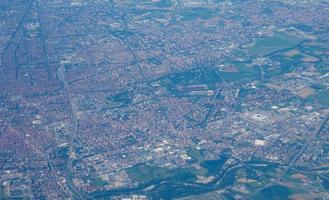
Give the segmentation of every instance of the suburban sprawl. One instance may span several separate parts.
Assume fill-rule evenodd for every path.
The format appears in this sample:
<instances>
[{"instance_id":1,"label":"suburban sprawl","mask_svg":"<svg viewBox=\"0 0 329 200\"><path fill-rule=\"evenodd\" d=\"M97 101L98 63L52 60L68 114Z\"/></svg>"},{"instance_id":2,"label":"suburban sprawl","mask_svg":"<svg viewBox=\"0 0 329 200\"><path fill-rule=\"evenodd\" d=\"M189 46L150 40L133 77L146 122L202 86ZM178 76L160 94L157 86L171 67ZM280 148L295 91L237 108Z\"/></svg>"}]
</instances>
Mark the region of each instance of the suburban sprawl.
<instances>
[{"instance_id":1,"label":"suburban sprawl","mask_svg":"<svg viewBox=\"0 0 329 200\"><path fill-rule=\"evenodd\" d=\"M46 200L71 199L156 200L160 199L195 200L313 199L322 200L329 198L329 2L324 0L70 0L0 0L0 199Z\"/></svg>"}]
</instances>

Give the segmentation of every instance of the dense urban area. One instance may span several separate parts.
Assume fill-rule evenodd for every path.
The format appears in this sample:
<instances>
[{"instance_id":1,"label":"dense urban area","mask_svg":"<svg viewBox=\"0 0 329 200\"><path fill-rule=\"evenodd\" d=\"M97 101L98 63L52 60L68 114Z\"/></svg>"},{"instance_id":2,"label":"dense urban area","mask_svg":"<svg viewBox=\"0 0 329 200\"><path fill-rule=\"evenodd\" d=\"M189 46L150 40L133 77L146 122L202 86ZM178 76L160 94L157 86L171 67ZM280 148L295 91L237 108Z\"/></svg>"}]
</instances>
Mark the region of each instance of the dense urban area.
<instances>
[{"instance_id":1,"label":"dense urban area","mask_svg":"<svg viewBox=\"0 0 329 200\"><path fill-rule=\"evenodd\" d=\"M329 3L324 0L81 0L0 0L0 200L10 199L37 200L78 199L148 200L169 199L190 200L273 199L313 199L324 200L329 199Z\"/></svg>"}]
</instances>

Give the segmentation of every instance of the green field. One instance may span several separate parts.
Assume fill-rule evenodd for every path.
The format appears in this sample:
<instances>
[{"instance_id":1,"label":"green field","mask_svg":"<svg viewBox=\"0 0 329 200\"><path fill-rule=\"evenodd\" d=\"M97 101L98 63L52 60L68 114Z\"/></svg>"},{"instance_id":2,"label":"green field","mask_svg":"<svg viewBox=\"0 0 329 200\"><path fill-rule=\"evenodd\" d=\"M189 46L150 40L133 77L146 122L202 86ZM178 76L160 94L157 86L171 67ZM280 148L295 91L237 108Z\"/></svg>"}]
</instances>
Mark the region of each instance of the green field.
<instances>
[{"instance_id":1,"label":"green field","mask_svg":"<svg viewBox=\"0 0 329 200\"><path fill-rule=\"evenodd\" d=\"M209 19L213 14L212 12L206 9L194 8L192 9L186 9L182 10L176 14L180 15L183 19L183 20L188 21L196 20L198 18L205 19Z\"/></svg>"},{"instance_id":2,"label":"green field","mask_svg":"<svg viewBox=\"0 0 329 200\"><path fill-rule=\"evenodd\" d=\"M0 188L0 200L5 200L6 198L5 192L4 192L3 188Z\"/></svg>"},{"instance_id":3,"label":"green field","mask_svg":"<svg viewBox=\"0 0 329 200\"><path fill-rule=\"evenodd\" d=\"M103 186L107 185L108 183L101 178L100 177L96 177L96 178L91 180L91 183L92 185Z\"/></svg>"},{"instance_id":4,"label":"green field","mask_svg":"<svg viewBox=\"0 0 329 200\"><path fill-rule=\"evenodd\" d=\"M192 162L191 160L192 163L196 162L200 162L204 161L208 153L203 150L199 150L192 148L187 150L187 154L192 158Z\"/></svg>"},{"instance_id":5,"label":"green field","mask_svg":"<svg viewBox=\"0 0 329 200\"><path fill-rule=\"evenodd\" d=\"M199 199L206 200L219 200L224 199L221 196L218 191L212 191L214 192L210 192L199 195L185 197L176 199L177 200L201 200Z\"/></svg>"},{"instance_id":6,"label":"green field","mask_svg":"<svg viewBox=\"0 0 329 200\"><path fill-rule=\"evenodd\" d=\"M261 190L247 199L254 200L261 200L265 199L270 200L277 200L290 199L290 196L296 194L304 193L304 191L297 190L293 188L290 188L286 186L282 185L272 185Z\"/></svg>"},{"instance_id":7,"label":"green field","mask_svg":"<svg viewBox=\"0 0 329 200\"><path fill-rule=\"evenodd\" d=\"M257 56L263 56L282 49L290 48L296 46L300 41L301 43L301 39L298 38L284 33L274 33L274 35L272 36L267 36L258 38L251 47L247 48L253 54Z\"/></svg>"},{"instance_id":8,"label":"green field","mask_svg":"<svg viewBox=\"0 0 329 200\"><path fill-rule=\"evenodd\" d=\"M325 90L321 92L313 97L313 100L318 103L322 105L323 106L328 107L329 105L329 91L327 90Z\"/></svg>"},{"instance_id":9,"label":"green field","mask_svg":"<svg viewBox=\"0 0 329 200\"><path fill-rule=\"evenodd\" d=\"M127 169L126 170L126 171L129 177L135 182L143 183L152 181L157 180L162 180L179 181L186 182L195 180L195 176L192 172L192 170L186 169L171 169L163 167L152 166L144 164L139 164Z\"/></svg>"}]
</instances>

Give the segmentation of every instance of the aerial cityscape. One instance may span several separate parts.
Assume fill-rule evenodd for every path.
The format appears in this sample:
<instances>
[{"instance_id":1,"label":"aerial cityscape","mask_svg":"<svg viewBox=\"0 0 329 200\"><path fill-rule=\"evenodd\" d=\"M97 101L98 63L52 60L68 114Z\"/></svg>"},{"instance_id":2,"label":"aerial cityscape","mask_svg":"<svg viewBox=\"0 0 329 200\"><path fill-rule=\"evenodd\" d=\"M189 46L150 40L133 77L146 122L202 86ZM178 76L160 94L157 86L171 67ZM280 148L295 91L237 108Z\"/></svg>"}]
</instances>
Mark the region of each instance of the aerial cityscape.
<instances>
[{"instance_id":1,"label":"aerial cityscape","mask_svg":"<svg viewBox=\"0 0 329 200\"><path fill-rule=\"evenodd\" d=\"M324 0L0 0L0 200L78 200L82 199L121 200L284 200L329 200L329 0Z\"/></svg>"}]
</instances>

